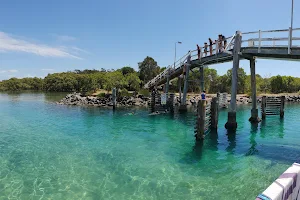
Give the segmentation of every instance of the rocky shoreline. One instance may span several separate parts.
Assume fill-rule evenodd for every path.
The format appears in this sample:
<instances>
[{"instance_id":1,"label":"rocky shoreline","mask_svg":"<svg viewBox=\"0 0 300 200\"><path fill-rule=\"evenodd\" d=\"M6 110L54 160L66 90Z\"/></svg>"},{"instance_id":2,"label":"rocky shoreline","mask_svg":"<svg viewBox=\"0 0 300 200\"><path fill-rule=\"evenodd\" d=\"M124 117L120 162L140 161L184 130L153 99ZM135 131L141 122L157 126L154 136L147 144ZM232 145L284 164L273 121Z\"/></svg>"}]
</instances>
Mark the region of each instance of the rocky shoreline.
<instances>
[{"instance_id":1,"label":"rocky shoreline","mask_svg":"<svg viewBox=\"0 0 300 200\"><path fill-rule=\"evenodd\" d=\"M83 96L82 94L78 93L71 93L73 94L69 94L57 103L57 104L62 105L69 105L86 106L107 107L112 107L113 105L112 99L112 95L108 94L103 97ZM143 95L138 95L138 97L137 98L129 97L118 97L117 100L117 105L120 106L147 106L150 99L151 98L145 97L141 96Z\"/></svg>"},{"instance_id":2,"label":"rocky shoreline","mask_svg":"<svg viewBox=\"0 0 300 200\"><path fill-rule=\"evenodd\" d=\"M112 99L112 95L108 94L104 97L84 96L82 94L78 93L71 93L73 94L69 94L57 103L57 104L62 105L70 105L85 106L108 107L112 107L113 105ZM145 97L142 95L138 95L135 97L118 97L117 100L117 106L127 107L128 106L146 106L150 105L150 99L149 97ZM237 104L247 104L252 103L252 99L244 95L238 95L237 98ZM201 97L198 95L196 96L188 96L188 99L186 103L188 105L195 105ZM300 102L300 95L286 95L286 102ZM207 100L209 101L216 95L207 95ZM179 97L175 97L175 104L179 104ZM262 99L262 95L257 98L257 102L260 103ZM227 101L229 104L230 100L230 95L228 95L227 97ZM276 95L271 95L274 96Z\"/></svg>"}]
</instances>

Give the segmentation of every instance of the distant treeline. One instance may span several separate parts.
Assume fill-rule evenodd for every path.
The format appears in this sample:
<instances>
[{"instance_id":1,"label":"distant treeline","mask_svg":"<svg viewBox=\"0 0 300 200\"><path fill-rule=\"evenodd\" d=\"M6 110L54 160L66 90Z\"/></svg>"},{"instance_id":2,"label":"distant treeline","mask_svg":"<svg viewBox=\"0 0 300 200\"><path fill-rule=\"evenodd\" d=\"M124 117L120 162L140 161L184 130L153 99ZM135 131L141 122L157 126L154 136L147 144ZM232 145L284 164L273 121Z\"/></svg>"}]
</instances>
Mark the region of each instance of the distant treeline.
<instances>
[{"instance_id":1,"label":"distant treeline","mask_svg":"<svg viewBox=\"0 0 300 200\"><path fill-rule=\"evenodd\" d=\"M6 80L0 82L0 91L20 91L25 90L44 91L67 92L74 92L89 93L94 92L99 89L110 91L115 87L124 91L138 91L142 89L143 85L165 69L158 66L156 61L150 57L146 57L143 62L140 63L138 72L132 68L127 66L117 70L78 70L68 72L48 74L44 79L38 78L23 78L21 79L13 78ZM300 91L300 78L285 76L262 77L256 74L257 86L258 93L269 93L296 92ZM227 92L230 93L232 73L229 69L226 74L221 76L218 75L215 69L204 68L205 85L205 89L207 93ZM250 94L251 88L250 75L246 75L245 71L241 67L238 72L238 93L243 94L247 93ZM189 92L200 92L200 74L199 70L195 69L190 73L189 84ZM178 91L178 84L177 79L171 80L170 91Z\"/></svg>"}]
</instances>

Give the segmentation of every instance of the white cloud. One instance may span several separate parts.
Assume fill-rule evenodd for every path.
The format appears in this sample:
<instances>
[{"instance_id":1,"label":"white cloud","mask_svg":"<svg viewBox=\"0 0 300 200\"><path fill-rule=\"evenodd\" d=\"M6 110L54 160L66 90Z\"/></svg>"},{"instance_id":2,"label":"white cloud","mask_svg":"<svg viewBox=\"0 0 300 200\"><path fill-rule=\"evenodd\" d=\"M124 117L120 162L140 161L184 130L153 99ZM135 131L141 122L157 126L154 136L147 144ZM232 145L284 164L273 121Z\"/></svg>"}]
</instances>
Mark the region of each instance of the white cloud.
<instances>
[{"instance_id":1,"label":"white cloud","mask_svg":"<svg viewBox=\"0 0 300 200\"><path fill-rule=\"evenodd\" d=\"M87 54L91 54L91 53L83 49L79 48L75 46L60 46L59 48L66 51L73 51L71 52L75 55L83 54L81 53Z\"/></svg>"},{"instance_id":2,"label":"white cloud","mask_svg":"<svg viewBox=\"0 0 300 200\"><path fill-rule=\"evenodd\" d=\"M18 72L18 70L13 69L11 70L7 70L8 72L13 73Z\"/></svg>"},{"instance_id":3,"label":"white cloud","mask_svg":"<svg viewBox=\"0 0 300 200\"><path fill-rule=\"evenodd\" d=\"M53 57L68 58L83 59L77 56L76 57L73 53L69 52L72 51L72 47L71 49L52 47L45 45L41 44L37 44L23 40L13 37L3 32L0 32L0 52L23 52L35 54L40 56L49 57Z\"/></svg>"},{"instance_id":4,"label":"white cloud","mask_svg":"<svg viewBox=\"0 0 300 200\"><path fill-rule=\"evenodd\" d=\"M47 68L49 69L40 69L43 71L54 71L54 69L53 69Z\"/></svg>"},{"instance_id":5,"label":"white cloud","mask_svg":"<svg viewBox=\"0 0 300 200\"><path fill-rule=\"evenodd\" d=\"M12 69L10 70L0 70L0 73L14 73L18 72L18 70Z\"/></svg>"}]
</instances>

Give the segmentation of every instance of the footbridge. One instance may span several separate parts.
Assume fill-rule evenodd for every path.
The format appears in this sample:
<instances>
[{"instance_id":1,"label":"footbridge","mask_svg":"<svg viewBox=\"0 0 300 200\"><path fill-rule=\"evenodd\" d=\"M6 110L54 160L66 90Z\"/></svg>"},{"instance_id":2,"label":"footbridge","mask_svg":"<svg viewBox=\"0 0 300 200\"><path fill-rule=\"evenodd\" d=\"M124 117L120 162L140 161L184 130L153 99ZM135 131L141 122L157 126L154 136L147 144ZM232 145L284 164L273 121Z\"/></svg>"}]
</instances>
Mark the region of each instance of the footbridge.
<instances>
[{"instance_id":1,"label":"footbridge","mask_svg":"<svg viewBox=\"0 0 300 200\"><path fill-rule=\"evenodd\" d=\"M287 28L289 29L276 30L258 31L241 33L239 30L233 36L226 38L227 43L223 45L224 44L217 41L212 45L198 49L190 51L179 59L173 64L168 67L161 73L145 84L144 88L151 89L164 84L166 93L168 93L170 79L179 78L179 82L183 79L184 83L183 94L180 107L185 109L186 105L186 98L188 86L189 71L199 67L200 71L200 88L204 91L204 71L202 67L227 62L233 62L232 73L231 99L230 108L228 114L228 120L225 127L229 129L237 129L236 116L236 102L238 71L240 60L245 59L250 61L251 76L252 106L250 121L255 123L259 122L257 104L255 100L256 96L255 58L287 60L300 60L300 28ZM181 84L179 84L179 92L181 97Z\"/></svg>"}]
</instances>

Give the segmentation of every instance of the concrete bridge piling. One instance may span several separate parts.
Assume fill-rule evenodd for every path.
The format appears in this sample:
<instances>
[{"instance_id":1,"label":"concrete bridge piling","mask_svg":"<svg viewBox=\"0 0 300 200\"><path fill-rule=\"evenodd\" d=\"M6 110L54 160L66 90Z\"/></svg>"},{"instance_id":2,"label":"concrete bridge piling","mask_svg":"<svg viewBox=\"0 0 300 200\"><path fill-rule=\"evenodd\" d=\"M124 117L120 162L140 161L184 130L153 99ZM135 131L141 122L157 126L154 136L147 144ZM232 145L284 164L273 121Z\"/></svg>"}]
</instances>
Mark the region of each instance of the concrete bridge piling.
<instances>
[{"instance_id":1,"label":"concrete bridge piling","mask_svg":"<svg viewBox=\"0 0 300 200\"><path fill-rule=\"evenodd\" d=\"M179 110L182 111L187 111L186 98L187 98L188 86L189 73L191 64L191 55L188 55L187 62L184 67L185 68L184 73L185 73L184 76L184 85L182 101L181 101Z\"/></svg>"},{"instance_id":2,"label":"concrete bridge piling","mask_svg":"<svg viewBox=\"0 0 300 200\"><path fill-rule=\"evenodd\" d=\"M258 116L257 102L257 98L256 91L257 93L256 84L256 80L255 63L255 57L251 57L253 58L250 58L250 62L251 80L251 84L252 102L251 117L249 119L250 122L253 123L257 123L261 121L261 120Z\"/></svg>"},{"instance_id":3,"label":"concrete bridge piling","mask_svg":"<svg viewBox=\"0 0 300 200\"><path fill-rule=\"evenodd\" d=\"M182 77L180 76L179 75L178 80L179 94L179 99L181 104L182 98L182 94L180 93L182 93L181 89L181 85Z\"/></svg>"},{"instance_id":4,"label":"concrete bridge piling","mask_svg":"<svg viewBox=\"0 0 300 200\"><path fill-rule=\"evenodd\" d=\"M242 38L242 35L240 31L237 31L236 33L234 45L233 54L233 59L232 78L231 97L230 109L228 113L228 120L226 124L225 123L225 128L228 129L234 130L237 128L236 115L236 101L237 89L238 71L240 60L240 54Z\"/></svg>"}]
</instances>

